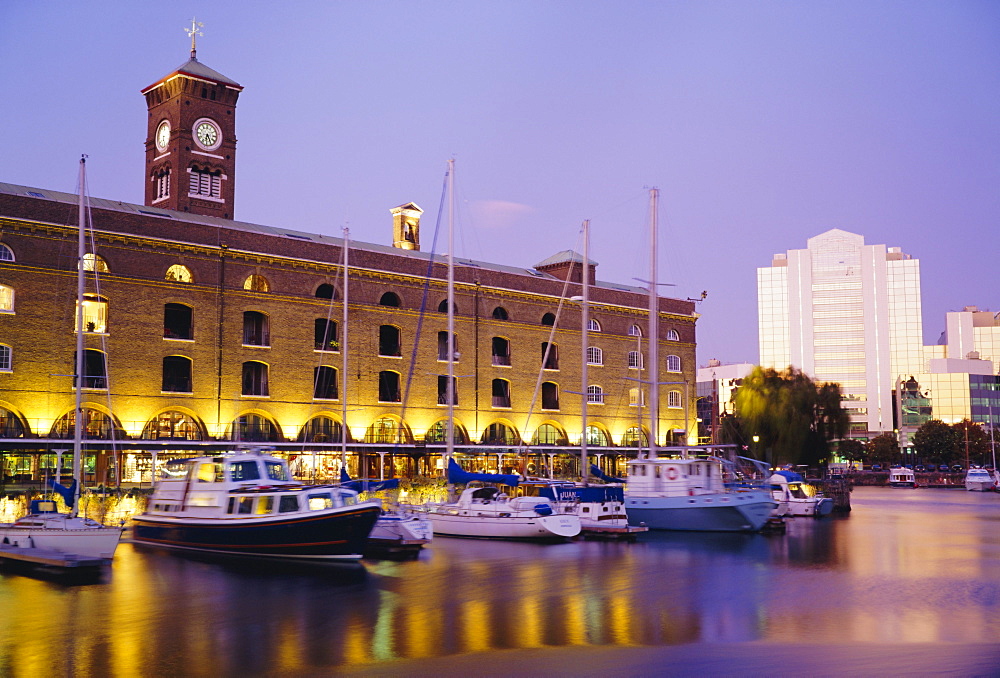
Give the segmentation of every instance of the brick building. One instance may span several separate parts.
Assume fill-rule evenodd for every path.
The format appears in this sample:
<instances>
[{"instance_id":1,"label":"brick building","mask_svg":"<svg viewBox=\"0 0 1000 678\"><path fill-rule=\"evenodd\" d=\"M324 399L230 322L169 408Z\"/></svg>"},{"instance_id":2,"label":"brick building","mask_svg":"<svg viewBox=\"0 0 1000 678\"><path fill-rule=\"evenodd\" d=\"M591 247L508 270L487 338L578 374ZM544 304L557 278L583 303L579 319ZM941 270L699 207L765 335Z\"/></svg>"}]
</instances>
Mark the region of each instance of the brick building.
<instances>
[{"instance_id":1,"label":"brick building","mask_svg":"<svg viewBox=\"0 0 1000 678\"><path fill-rule=\"evenodd\" d=\"M440 465L446 421L447 354L446 259L420 249L420 207L410 202L390 210L385 239L394 246L350 242L347 324L344 328L344 240L232 220L235 161L235 105L241 86L199 63L193 50L191 61L143 91L149 111L145 206L91 198L92 240L86 258L84 407L87 467L94 482L149 480L150 454L181 455L198 448L229 449L251 442L271 444L294 459L299 472L326 475L338 469L343 439L351 472L396 475L433 473ZM477 467L494 470L526 460L578 473L582 392L588 392L588 443L595 460L614 473L645 439L649 415L643 405L652 371L644 364L649 344L647 290L596 281L594 262L586 262L590 279L589 384L581 385L581 308L571 297L580 294L583 260L567 251L526 269L456 259L456 434L460 453L478 456ZM0 182L0 451L5 475L39 479L69 445L74 414L77 196ZM694 436L695 314L694 302L660 297L658 322L661 444Z\"/></svg>"}]
</instances>

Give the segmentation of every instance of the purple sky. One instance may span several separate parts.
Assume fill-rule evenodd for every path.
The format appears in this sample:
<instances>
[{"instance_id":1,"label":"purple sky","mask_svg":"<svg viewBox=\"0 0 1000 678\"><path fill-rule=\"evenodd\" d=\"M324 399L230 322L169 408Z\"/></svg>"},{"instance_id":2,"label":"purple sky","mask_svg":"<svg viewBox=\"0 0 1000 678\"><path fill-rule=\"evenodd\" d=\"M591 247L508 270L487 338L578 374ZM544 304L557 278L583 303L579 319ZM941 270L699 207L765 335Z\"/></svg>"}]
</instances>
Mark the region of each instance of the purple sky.
<instances>
[{"instance_id":1,"label":"purple sky","mask_svg":"<svg viewBox=\"0 0 1000 678\"><path fill-rule=\"evenodd\" d=\"M183 29L194 15L204 24L198 59L246 87L239 102L236 213L240 220L337 235L348 224L355 239L389 244L392 207L413 200L425 209L423 242L429 243L448 157L457 161L460 255L514 265L532 265L560 250L579 247L579 223L590 218L599 279L623 283L648 276L647 187L661 188L659 280L677 284L664 293L685 298L710 293L699 306L698 360L757 361L756 270L778 252L805 247L807 238L835 227L863 235L867 243L898 246L922 262L925 339L932 344L943 328L944 312L972 304L1000 312L1000 234L1000 4L994 1L608 2L446 2L52 1L0 3L0 63L4 64L0 105L0 181L74 192L79 154L87 152L91 195L142 203L146 104L139 91L188 60L189 43Z\"/></svg>"}]
</instances>

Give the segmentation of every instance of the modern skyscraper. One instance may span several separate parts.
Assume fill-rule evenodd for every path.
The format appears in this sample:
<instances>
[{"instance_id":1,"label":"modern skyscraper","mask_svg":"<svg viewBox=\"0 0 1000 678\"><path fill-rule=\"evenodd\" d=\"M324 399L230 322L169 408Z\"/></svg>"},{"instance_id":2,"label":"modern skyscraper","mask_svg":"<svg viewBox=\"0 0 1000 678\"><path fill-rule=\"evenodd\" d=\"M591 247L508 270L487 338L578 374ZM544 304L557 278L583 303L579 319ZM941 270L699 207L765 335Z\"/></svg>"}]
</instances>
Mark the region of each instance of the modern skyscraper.
<instances>
[{"instance_id":1,"label":"modern skyscraper","mask_svg":"<svg viewBox=\"0 0 1000 678\"><path fill-rule=\"evenodd\" d=\"M758 268L758 304L760 365L777 369L795 366L820 381L840 383L845 400L844 405L851 415L851 436L866 437L893 430L893 390L898 379L922 372L922 324L919 261L895 247L864 244L864 237L835 228L808 240L806 248L775 255L770 267Z\"/></svg>"}]
</instances>

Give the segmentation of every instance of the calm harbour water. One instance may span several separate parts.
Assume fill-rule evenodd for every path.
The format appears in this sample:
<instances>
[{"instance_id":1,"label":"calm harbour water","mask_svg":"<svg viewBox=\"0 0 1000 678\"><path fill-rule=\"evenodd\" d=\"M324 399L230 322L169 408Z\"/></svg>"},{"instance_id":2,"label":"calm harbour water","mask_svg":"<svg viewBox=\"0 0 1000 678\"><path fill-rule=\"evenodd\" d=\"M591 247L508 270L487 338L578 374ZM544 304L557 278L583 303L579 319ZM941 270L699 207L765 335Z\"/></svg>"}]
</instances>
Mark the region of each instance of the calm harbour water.
<instances>
[{"instance_id":1,"label":"calm harbour water","mask_svg":"<svg viewBox=\"0 0 1000 678\"><path fill-rule=\"evenodd\" d=\"M587 542L547 545L438 538L415 562L365 561L362 566L295 569L200 560L122 543L114 564L98 584L69 586L24 576L0 573L0 676L75 675L80 676L449 675L1000 675L1000 494L937 489L855 488L852 514L819 520L791 519L785 536L649 533L634 544Z\"/></svg>"}]
</instances>

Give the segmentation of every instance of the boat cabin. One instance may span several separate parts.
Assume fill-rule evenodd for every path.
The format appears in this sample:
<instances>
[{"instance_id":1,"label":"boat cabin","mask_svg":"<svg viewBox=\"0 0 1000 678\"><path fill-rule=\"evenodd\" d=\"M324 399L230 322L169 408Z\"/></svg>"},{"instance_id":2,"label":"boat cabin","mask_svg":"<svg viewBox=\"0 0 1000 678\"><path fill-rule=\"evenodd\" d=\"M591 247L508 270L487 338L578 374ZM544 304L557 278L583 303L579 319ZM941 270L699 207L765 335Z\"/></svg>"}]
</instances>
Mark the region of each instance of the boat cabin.
<instances>
[{"instance_id":1,"label":"boat cabin","mask_svg":"<svg viewBox=\"0 0 1000 678\"><path fill-rule=\"evenodd\" d=\"M654 494L664 496L689 496L725 492L722 462L713 456L707 458L643 458L628 462L627 494Z\"/></svg>"}]
</instances>

